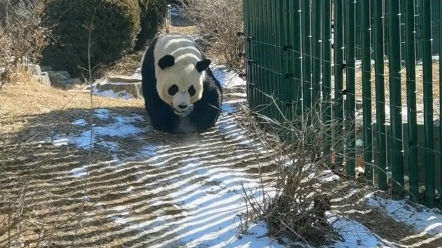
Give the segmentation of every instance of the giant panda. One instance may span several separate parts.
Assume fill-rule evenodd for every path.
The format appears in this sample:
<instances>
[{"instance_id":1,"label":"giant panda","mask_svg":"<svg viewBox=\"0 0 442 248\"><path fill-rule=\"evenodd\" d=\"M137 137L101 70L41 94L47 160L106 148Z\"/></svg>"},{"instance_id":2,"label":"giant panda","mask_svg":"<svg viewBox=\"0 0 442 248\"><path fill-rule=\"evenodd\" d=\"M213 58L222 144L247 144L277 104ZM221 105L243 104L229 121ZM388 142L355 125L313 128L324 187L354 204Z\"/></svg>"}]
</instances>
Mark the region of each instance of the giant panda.
<instances>
[{"instance_id":1,"label":"giant panda","mask_svg":"<svg viewBox=\"0 0 442 248\"><path fill-rule=\"evenodd\" d=\"M221 111L222 97L222 88L220 83L215 77L209 66L211 62L191 39L184 35L179 33L170 33L157 35L151 42L143 55L141 66L142 92L146 110L150 118L152 127L156 130L173 134L188 132L180 128L183 121L190 124L191 130L201 133L206 131L215 125Z\"/></svg>"}]
</instances>

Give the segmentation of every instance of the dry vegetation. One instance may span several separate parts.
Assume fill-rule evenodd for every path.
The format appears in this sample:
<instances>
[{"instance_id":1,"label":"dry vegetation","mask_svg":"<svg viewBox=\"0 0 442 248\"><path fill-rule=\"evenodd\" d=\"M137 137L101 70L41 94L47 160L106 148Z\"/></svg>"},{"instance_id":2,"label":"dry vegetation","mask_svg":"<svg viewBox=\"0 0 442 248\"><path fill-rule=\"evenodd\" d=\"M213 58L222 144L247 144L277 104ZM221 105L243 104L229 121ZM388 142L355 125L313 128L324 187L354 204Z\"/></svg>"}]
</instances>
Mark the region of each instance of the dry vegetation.
<instances>
[{"instance_id":1,"label":"dry vegetation","mask_svg":"<svg viewBox=\"0 0 442 248\"><path fill-rule=\"evenodd\" d=\"M5 15L0 21L0 69L0 88L6 81L14 81L13 75L17 74L16 70L21 70L27 63L30 58L34 63L39 61L41 55L41 51L47 46L50 33L48 27L42 27L40 18L42 14L43 2L32 0L23 1L1 0L0 5Z\"/></svg>"},{"instance_id":2,"label":"dry vegetation","mask_svg":"<svg viewBox=\"0 0 442 248\"><path fill-rule=\"evenodd\" d=\"M82 215L97 206L84 200L84 196L92 194L88 188L88 178L76 180L70 179L69 170L94 161L95 165L111 160L110 154L99 149L94 149L92 155L73 146L66 146L58 147L44 140L57 134L75 134L82 131L70 123L82 117L85 121L90 119L91 95L80 89L65 91L43 85L39 82L23 77L21 82L7 84L0 92L0 101L2 105L0 112L2 119L0 123L0 157L1 161L0 178L1 191L0 218L0 247L35 247L46 246L53 242L60 243L60 239L65 239L67 234L60 230L69 230L73 234L83 225L89 226ZM92 105L96 108L121 109L120 112L130 114L141 110L139 101L124 101L108 98L94 97ZM94 194L108 199L111 189L103 188L96 188ZM78 241L73 235L70 240L64 241L70 245ZM79 237L85 230L94 231L89 228L78 233ZM108 227L112 230L112 224L108 223ZM96 220L103 217L95 216Z\"/></svg>"},{"instance_id":3,"label":"dry vegetation","mask_svg":"<svg viewBox=\"0 0 442 248\"><path fill-rule=\"evenodd\" d=\"M208 41L209 47L208 47L210 57L217 59L216 63L225 65L229 68L238 71L243 70L243 61L239 54L243 52L243 38L238 36L238 32L243 32L242 9L242 0L219 1L205 0L190 0L187 5L184 5L184 16L194 23L198 34Z\"/></svg>"},{"instance_id":4,"label":"dry vegetation","mask_svg":"<svg viewBox=\"0 0 442 248\"><path fill-rule=\"evenodd\" d=\"M370 193L389 199L391 195L379 192L361 177L357 182L338 173L339 177L329 170L332 168L333 155L325 155L319 153L325 145L330 144L331 138L323 135L335 125L331 123L326 125L318 119L318 112L306 112L304 117L290 121L277 122L244 107L239 116L238 121L247 131L246 135L252 140L256 148L266 150L265 157L270 153L271 161L267 163L260 159L259 151L254 152L260 161L261 189L271 185L273 190L257 197L252 190L243 188L244 197L248 208L247 218L245 222L246 228L249 221L254 222L262 219L269 229L270 235L293 247L303 247L307 244L316 247L327 244L332 245L334 241L342 239L333 222L327 221L331 217L325 212L329 212L339 220L346 219L356 220L383 239L402 245L422 245L426 247L439 247L439 240L426 235L415 235L413 228L388 217L382 209L376 209L368 206L365 197ZM275 171L272 182L264 181L270 168ZM284 134L290 133L292 138L290 143L285 142L280 139ZM303 129L299 128L305 125L308 118L311 122L311 126ZM261 106L265 108L271 106Z\"/></svg>"},{"instance_id":5,"label":"dry vegetation","mask_svg":"<svg viewBox=\"0 0 442 248\"><path fill-rule=\"evenodd\" d=\"M301 126L306 127L306 123L300 118L294 121L285 120L283 125L253 112L245 112L241 120L249 132L250 138L255 140L273 155L272 167L276 167L276 195L272 196L266 195L258 200L245 190L245 194L252 220L264 220L272 236L279 238L288 238L292 241L299 242L317 247L338 239L339 235L328 221L325 212L331 210L331 200L336 196L333 187L327 188L325 183L320 179L328 176L322 173L331 165L330 156L321 156L319 152L324 144L332 141L328 138L323 136L323 131L333 126L322 125L315 113L306 113L305 117L312 120L312 126L300 129ZM280 137L286 133L290 133L292 138L290 143L281 142Z\"/></svg>"},{"instance_id":6,"label":"dry vegetation","mask_svg":"<svg viewBox=\"0 0 442 248\"><path fill-rule=\"evenodd\" d=\"M432 70L433 81L432 82L432 88L434 101L434 105L437 115L439 111L439 95L440 97L439 84L440 79L439 64L437 63L433 63ZM416 68L416 98L418 104L423 104L423 82L422 65L418 65ZM406 80L406 69L403 67L401 71L401 85L402 103L404 106L407 102L407 93L406 89L407 85ZM362 76L361 69L356 69L356 74L355 78L356 86L356 99L362 99ZM390 98L389 77L389 69L387 64L384 68L385 96L388 104ZM374 106L376 99L375 95L376 89L375 78L376 74L373 67L372 69L371 74L372 85L371 89L372 93L372 100ZM344 75L344 85L345 83L345 73Z\"/></svg>"}]
</instances>

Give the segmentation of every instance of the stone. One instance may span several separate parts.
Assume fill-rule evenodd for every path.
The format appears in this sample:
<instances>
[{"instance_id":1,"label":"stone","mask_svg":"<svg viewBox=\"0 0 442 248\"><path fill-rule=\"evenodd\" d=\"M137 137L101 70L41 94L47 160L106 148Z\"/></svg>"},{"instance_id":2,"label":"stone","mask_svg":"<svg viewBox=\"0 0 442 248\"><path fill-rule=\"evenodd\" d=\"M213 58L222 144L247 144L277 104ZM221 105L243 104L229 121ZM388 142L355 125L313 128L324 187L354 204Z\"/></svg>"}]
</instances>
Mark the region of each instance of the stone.
<instances>
[{"instance_id":1,"label":"stone","mask_svg":"<svg viewBox=\"0 0 442 248\"><path fill-rule=\"evenodd\" d=\"M47 71L49 78L53 87L61 88L65 88L63 87L67 82L67 80L71 78L69 72L65 71Z\"/></svg>"},{"instance_id":2,"label":"stone","mask_svg":"<svg viewBox=\"0 0 442 248\"><path fill-rule=\"evenodd\" d=\"M127 83L121 82L111 82L107 81L99 83L98 83L96 87L100 92L104 91L111 90L116 93L120 92L125 91L130 94L135 98L142 98L141 82L125 82Z\"/></svg>"},{"instance_id":3,"label":"stone","mask_svg":"<svg viewBox=\"0 0 442 248\"><path fill-rule=\"evenodd\" d=\"M108 76L110 77L106 80L109 82L116 83L134 83L141 82L141 78L139 77L128 76L122 75L114 75L112 76Z\"/></svg>"},{"instance_id":4,"label":"stone","mask_svg":"<svg viewBox=\"0 0 442 248\"><path fill-rule=\"evenodd\" d=\"M38 65L34 65L31 67L32 71L32 75L36 75L38 76L42 75L41 67Z\"/></svg>"},{"instance_id":5,"label":"stone","mask_svg":"<svg viewBox=\"0 0 442 248\"><path fill-rule=\"evenodd\" d=\"M39 75L32 75L32 77L36 79L41 83L48 86L51 86L51 82L50 80L47 72L41 72L41 74Z\"/></svg>"},{"instance_id":6,"label":"stone","mask_svg":"<svg viewBox=\"0 0 442 248\"><path fill-rule=\"evenodd\" d=\"M29 63L27 64L23 64L23 68L31 75L33 75L40 76L42 72L40 66L35 64Z\"/></svg>"}]
</instances>

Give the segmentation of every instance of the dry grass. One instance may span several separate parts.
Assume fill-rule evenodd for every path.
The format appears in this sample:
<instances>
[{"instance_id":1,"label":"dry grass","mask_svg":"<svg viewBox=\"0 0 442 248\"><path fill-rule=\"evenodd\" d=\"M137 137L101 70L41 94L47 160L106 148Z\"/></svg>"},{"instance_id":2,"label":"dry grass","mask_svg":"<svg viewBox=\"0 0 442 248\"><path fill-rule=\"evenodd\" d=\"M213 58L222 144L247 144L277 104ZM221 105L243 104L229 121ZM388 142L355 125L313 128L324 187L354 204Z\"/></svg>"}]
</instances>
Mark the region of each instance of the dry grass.
<instances>
[{"instance_id":1,"label":"dry grass","mask_svg":"<svg viewBox=\"0 0 442 248\"><path fill-rule=\"evenodd\" d=\"M433 81L432 85L434 102L438 102L440 94L439 91L439 77L440 79L439 64L434 62L432 68ZM422 66L416 66L416 93L417 103L423 104L423 87ZM356 99L362 99L362 76L361 69L357 69L355 77L356 79ZM406 95L407 95L406 86L406 71L404 67L401 71L401 85L402 103L406 104L407 100ZM389 72L388 65L384 66L385 88L385 97L388 102L390 98L389 79ZM375 90L376 92L375 76L376 74L373 68L371 74L372 85L371 89L372 93L372 97L373 105L375 102ZM434 106L438 108L438 103ZM345 81L345 74L344 76L344 83Z\"/></svg>"},{"instance_id":2,"label":"dry grass","mask_svg":"<svg viewBox=\"0 0 442 248\"><path fill-rule=\"evenodd\" d=\"M0 91L0 100L1 104L0 113L2 117L0 134L19 131L21 127L26 125L26 119L31 116L53 112L60 110L79 109L87 109L91 107L91 97L88 90L80 89L76 89L65 91L53 88L42 84L34 80L30 80L29 76L23 75L21 80L13 84L7 85ZM96 108L116 107L139 108L142 104L141 100L122 101L117 99L95 96L93 98L93 106ZM57 120L71 120L74 116L58 116ZM46 122L55 120L46 120ZM68 110L63 113L67 114Z\"/></svg>"},{"instance_id":3,"label":"dry grass","mask_svg":"<svg viewBox=\"0 0 442 248\"><path fill-rule=\"evenodd\" d=\"M434 248L439 247L440 239L434 239L427 234L410 239L409 237L416 234L412 227L397 221L386 215L383 210L369 207L365 197L372 192L387 199L392 197L380 192L361 178L356 182L340 175L340 179L331 181L320 181L325 176L323 171L330 168L333 159L318 153L330 140L321 134L334 125L324 125L314 119L315 113L307 113L312 121L312 127L301 130L301 120L279 122L269 119L245 107L238 120L247 131L246 135L252 140L255 145L264 147L256 152L257 156L261 153L268 155L272 158L271 167L276 169L276 176L274 180L276 195L265 194L262 198L255 197L252 192L244 191L245 198L248 203L249 211L249 217L252 221L261 220L266 222L270 235L279 238L287 237L296 245L290 247L304 247L302 243L308 243L314 247L331 242L340 237L335 229L325 221L325 211L329 211L338 218L356 220L383 239L401 245L419 245ZM292 138L290 143L283 142L278 138L289 132ZM266 163L262 161L259 165L261 169L260 173L265 173ZM262 188L268 185L262 184ZM358 231L354 229L355 235ZM265 108L270 106L260 106Z\"/></svg>"},{"instance_id":4,"label":"dry grass","mask_svg":"<svg viewBox=\"0 0 442 248\"><path fill-rule=\"evenodd\" d=\"M18 1L2 0L1 5L7 16L2 16L0 28L0 69L0 87L4 84L10 81L14 81L11 74L13 74L23 66L23 64L27 64L27 59L32 58L36 64L41 57L41 51L47 46L50 35L50 30L46 27L42 27L41 22L41 17L43 13L44 4L42 1L28 0Z\"/></svg>"},{"instance_id":5,"label":"dry grass","mask_svg":"<svg viewBox=\"0 0 442 248\"><path fill-rule=\"evenodd\" d=\"M194 27L193 25L191 26L170 26L170 32L177 32L182 33L186 35L190 35L195 34L197 33L197 29L195 25ZM165 29L163 29L162 32L165 32Z\"/></svg>"},{"instance_id":6,"label":"dry grass","mask_svg":"<svg viewBox=\"0 0 442 248\"><path fill-rule=\"evenodd\" d=\"M90 193L86 186L90 183L87 178L71 179L68 171L94 161L100 161L92 165L100 167L100 163L112 160L112 156L104 149L96 148L90 153L70 145L58 147L41 141L56 134L71 134L84 131L70 124L75 120L82 118L89 120L91 115L91 107L98 108L119 109L120 113L129 115L142 110L141 100L121 101L122 100L94 96L92 100L89 91L78 89L64 91L41 84L22 71L16 71L11 75L15 82L7 84L0 91L0 117L0 179L1 196L0 207L0 247L61 247L50 245L55 239L60 245L60 239L64 239L64 247L72 246L76 240L75 236L96 232L96 238L103 228L110 231L119 229L112 221L103 219L95 203L84 201L84 195L93 195L108 199L111 192L116 189L104 188L96 187ZM84 214L93 210L96 217L92 220L84 220ZM99 221L101 225L89 225L90 221ZM79 229L80 223L89 227ZM118 238L109 243L119 243Z\"/></svg>"},{"instance_id":7,"label":"dry grass","mask_svg":"<svg viewBox=\"0 0 442 248\"><path fill-rule=\"evenodd\" d=\"M243 59L238 55L243 52L244 41L242 37L238 37L238 32L243 32L242 7L242 0L200 0L196 1L189 1L189 3L184 5L184 17L189 19L193 24L194 22L198 34L208 41L210 45L208 54L214 59L219 60L215 63L224 64L227 68L239 71L243 69Z\"/></svg>"},{"instance_id":8,"label":"dry grass","mask_svg":"<svg viewBox=\"0 0 442 248\"><path fill-rule=\"evenodd\" d=\"M280 123L245 108L240 120L246 130L249 137L257 147L263 148L273 158L271 164L275 168L276 172L274 187L276 193L272 197L267 191L262 198L258 198L244 189L245 200L248 204L250 213L248 217L253 221L262 220L266 223L270 235L279 239L289 238L291 242L305 245L308 244L317 247L331 243L339 238L339 234L327 220L326 211L331 210L331 201L336 195L332 188L326 188L320 178L326 176L322 173L331 165L331 158L327 155L322 156L320 153L322 145L326 144L332 140L322 135L331 125L321 124L319 116L313 112L306 113L304 117L291 121L285 120ZM290 142L284 142L279 139L287 134L290 136ZM311 120L311 126L307 127L304 122L307 118ZM272 105L276 106L274 100ZM281 117L285 115L280 112Z\"/></svg>"}]
</instances>

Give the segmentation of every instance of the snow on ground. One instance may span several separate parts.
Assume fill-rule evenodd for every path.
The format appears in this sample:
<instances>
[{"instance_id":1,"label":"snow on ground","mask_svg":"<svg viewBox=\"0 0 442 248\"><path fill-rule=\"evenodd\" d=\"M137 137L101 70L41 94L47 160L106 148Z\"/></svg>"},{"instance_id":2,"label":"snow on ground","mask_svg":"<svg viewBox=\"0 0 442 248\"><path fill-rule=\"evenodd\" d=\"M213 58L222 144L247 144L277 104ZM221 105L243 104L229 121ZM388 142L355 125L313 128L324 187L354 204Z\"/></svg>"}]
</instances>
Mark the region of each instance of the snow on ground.
<instances>
[{"instance_id":1,"label":"snow on ground","mask_svg":"<svg viewBox=\"0 0 442 248\"><path fill-rule=\"evenodd\" d=\"M436 236L442 237L442 211L435 209L429 209L422 206L418 205L414 207L409 204L404 200L395 200L385 199L380 197L373 194L366 195L368 205L374 208L382 208L387 215L400 222L410 226L414 227L416 231L422 235L428 234L431 236Z\"/></svg>"},{"instance_id":2,"label":"snow on ground","mask_svg":"<svg viewBox=\"0 0 442 248\"><path fill-rule=\"evenodd\" d=\"M343 240L336 243L329 247L338 248L363 247L369 248L380 247L393 247L391 246L386 246L376 234L374 234L368 229L364 226L358 222L353 220L340 219L328 213L329 222L334 224L333 225L336 229L342 236Z\"/></svg>"},{"instance_id":3,"label":"snow on ground","mask_svg":"<svg viewBox=\"0 0 442 248\"><path fill-rule=\"evenodd\" d=\"M235 87L244 86L245 84L244 80L240 77L239 76L239 75L232 71L228 71L225 67L218 65L213 65L211 68L213 71L214 76L221 82L223 88L231 88Z\"/></svg>"},{"instance_id":4,"label":"snow on ground","mask_svg":"<svg viewBox=\"0 0 442 248\"><path fill-rule=\"evenodd\" d=\"M154 247L171 247L175 244L185 244L185 247L251 247L284 247L273 239L267 237L267 231L263 223L252 224L248 226L243 225L243 234L238 238L241 231L241 220L238 216L245 212L241 183L247 188L253 189L258 187L256 180L251 178L245 171L237 168L232 168L230 159L219 159L215 156L209 161L202 162L203 153L196 153L181 159L177 173L179 180L171 177L146 184L146 188L154 189L158 192L170 190L168 196L176 207L184 211L180 219L169 216L159 208L155 218L135 222L128 217L131 213L130 206L112 209L115 213L108 216L116 223L128 229L154 233L160 229L167 228L167 231L156 237L161 243ZM118 151L118 144L110 142L104 142L102 137L106 136L119 137L136 137L146 132L145 128L136 127L136 122L146 122L143 116L137 115L126 116L103 109L95 109L95 116L102 124L93 126L93 133L92 140L90 130L86 130L77 137L70 137L68 143L66 137L57 137L51 142L61 145L70 143L82 148L88 149L91 141L95 144L100 144L114 151ZM413 209L402 201L395 201L367 196L367 201L370 206L384 208L386 213L397 220L416 227L418 232L425 232L435 235L442 235L442 214L434 211L420 210ZM343 236L342 240L330 247L389 247L365 227L356 221L352 220L341 219L328 212L329 220ZM220 120L217 125L220 133L225 137L238 143L252 145L243 135L244 131L235 125L233 118L230 114L235 111L235 107L230 103L224 103ZM162 161L162 156L169 153L158 154L165 148L157 144L151 144L147 141L142 148L139 156L131 159L139 159L160 167L167 165L167 161ZM222 67L214 66L214 74L222 83L225 88L244 86L244 81L235 74L227 71ZM87 172L86 167L71 169L71 176L76 177L84 177ZM88 122L83 119L78 119L71 124L88 129ZM336 175L326 172L321 180L326 181L337 180ZM144 204L159 205L165 200L161 198ZM131 194L134 188L131 186L126 189L126 193ZM189 145L194 145L195 140L191 140ZM144 194L154 194L154 190ZM255 194L263 193L256 189ZM116 96L109 93L110 98ZM173 238L166 238L172 234ZM187 175L187 179L181 179Z\"/></svg>"}]
</instances>

